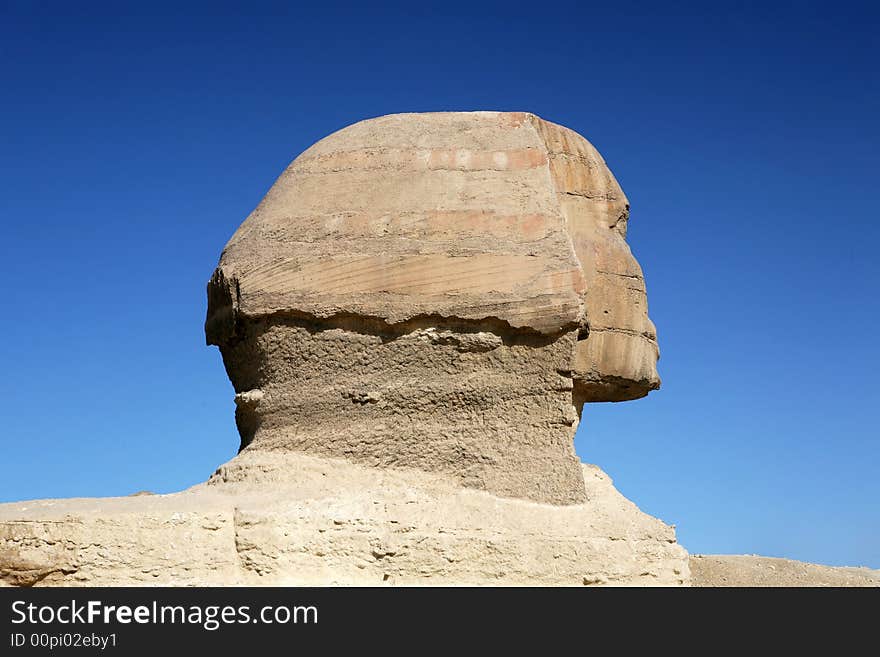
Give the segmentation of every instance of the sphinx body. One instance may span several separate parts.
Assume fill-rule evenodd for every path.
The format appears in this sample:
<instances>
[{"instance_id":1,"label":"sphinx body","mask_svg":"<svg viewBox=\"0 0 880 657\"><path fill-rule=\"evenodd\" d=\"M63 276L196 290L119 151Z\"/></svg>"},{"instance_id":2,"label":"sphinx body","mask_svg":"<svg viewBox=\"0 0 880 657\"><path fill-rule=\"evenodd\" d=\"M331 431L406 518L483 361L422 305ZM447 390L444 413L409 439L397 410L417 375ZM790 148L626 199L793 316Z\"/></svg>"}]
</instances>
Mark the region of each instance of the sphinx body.
<instances>
[{"instance_id":1,"label":"sphinx body","mask_svg":"<svg viewBox=\"0 0 880 657\"><path fill-rule=\"evenodd\" d=\"M576 457L572 441L585 402L634 400L659 387L656 334L649 318L643 276L625 241L629 204L598 152L580 135L528 113L454 112L394 115L357 123L319 142L295 159L229 241L208 286L207 342L219 346L233 387L242 451L205 483L178 494L98 501L45 501L0 506L0 581L15 584L259 583L272 584L381 583L492 584L687 584L687 553L676 543L673 529L644 514L615 491L606 475Z\"/></svg>"}]
</instances>

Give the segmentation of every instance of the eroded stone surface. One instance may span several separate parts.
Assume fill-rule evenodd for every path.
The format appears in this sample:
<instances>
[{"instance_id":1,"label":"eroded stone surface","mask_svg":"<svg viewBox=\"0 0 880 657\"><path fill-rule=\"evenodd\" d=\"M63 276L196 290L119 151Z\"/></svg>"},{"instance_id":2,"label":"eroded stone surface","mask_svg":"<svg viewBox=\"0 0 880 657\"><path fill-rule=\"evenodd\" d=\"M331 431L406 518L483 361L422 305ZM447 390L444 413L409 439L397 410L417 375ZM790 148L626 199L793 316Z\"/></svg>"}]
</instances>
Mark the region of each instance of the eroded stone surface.
<instances>
[{"instance_id":1,"label":"eroded stone surface","mask_svg":"<svg viewBox=\"0 0 880 657\"><path fill-rule=\"evenodd\" d=\"M610 479L595 466L582 466L588 502L560 507L501 497L461 487L454 478L413 470L387 470L288 452L280 454L246 452L224 466L206 483L177 494L97 499L45 500L0 505L0 585L36 586L121 585L376 585L383 584L458 585L677 585L689 583L687 554L667 525L643 513L614 489Z\"/></svg>"},{"instance_id":2,"label":"eroded stone surface","mask_svg":"<svg viewBox=\"0 0 880 657\"><path fill-rule=\"evenodd\" d=\"M559 504L583 502L585 493L572 441L583 402L635 399L658 387L656 335L648 316L643 276L625 241L629 203L598 152L579 134L526 113L450 113L394 115L361 122L327 137L295 159L231 239L209 286L208 342L219 345L238 397L259 394L261 400L237 403L236 417L245 449L296 451L341 457L379 467L412 467L455 475L462 484L503 495Z\"/></svg>"},{"instance_id":3,"label":"eroded stone surface","mask_svg":"<svg viewBox=\"0 0 880 657\"><path fill-rule=\"evenodd\" d=\"M556 503L576 503L584 500L584 486L572 439L578 420L572 400L572 383L568 369L576 338L573 333L554 340L540 334L501 337L494 333L420 328L393 337L278 318L245 324L242 339L224 349L224 360L240 397L235 413L243 441L253 450L289 450L348 459L378 467L411 467L454 475L464 485L511 497L525 497Z\"/></svg>"},{"instance_id":4,"label":"eroded stone surface","mask_svg":"<svg viewBox=\"0 0 880 657\"><path fill-rule=\"evenodd\" d=\"M578 463L571 444L583 402L635 399L658 387L656 338L647 313L643 276L624 241L629 208L625 197L601 157L586 140L569 130L524 113L475 112L387 116L359 123L322 140L294 161L231 239L208 286L207 340L219 346L235 392L235 414L244 449L206 483L180 493L104 499L46 500L0 505L0 583L10 585L425 584L688 585L688 557L670 528L623 498L599 469Z\"/></svg>"}]
</instances>

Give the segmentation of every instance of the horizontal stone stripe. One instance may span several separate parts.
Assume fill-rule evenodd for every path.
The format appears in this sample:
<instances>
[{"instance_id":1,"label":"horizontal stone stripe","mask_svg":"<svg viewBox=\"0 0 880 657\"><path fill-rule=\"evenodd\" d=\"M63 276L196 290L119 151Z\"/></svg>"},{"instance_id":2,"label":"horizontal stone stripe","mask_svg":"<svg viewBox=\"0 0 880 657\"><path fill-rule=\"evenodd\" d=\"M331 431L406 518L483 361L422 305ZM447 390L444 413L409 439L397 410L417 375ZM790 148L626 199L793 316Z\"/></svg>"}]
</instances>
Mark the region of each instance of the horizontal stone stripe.
<instances>
[{"instance_id":1,"label":"horizontal stone stripe","mask_svg":"<svg viewBox=\"0 0 880 657\"><path fill-rule=\"evenodd\" d=\"M297 159L290 168L291 173L331 173L349 170L435 170L442 169L468 171L490 170L509 171L531 169L545 165L547 161L546 151L541 148L530 148L479 150L463 147L439 149L408 149L400 148L386 149L372 148L333 152Z\"/></svg>"}]
</instances>

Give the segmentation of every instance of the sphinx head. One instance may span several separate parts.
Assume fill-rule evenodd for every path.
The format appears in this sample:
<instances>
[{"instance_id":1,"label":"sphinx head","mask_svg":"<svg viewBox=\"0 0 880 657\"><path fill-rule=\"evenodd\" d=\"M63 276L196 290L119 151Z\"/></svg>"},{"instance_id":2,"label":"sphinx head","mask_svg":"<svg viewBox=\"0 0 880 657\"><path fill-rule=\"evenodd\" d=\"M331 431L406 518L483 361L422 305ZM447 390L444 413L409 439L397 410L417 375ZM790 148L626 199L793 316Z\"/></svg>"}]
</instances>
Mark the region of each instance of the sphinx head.
<instances>
[{"instance_id":1,"label":"sphinx head","mask_svg":"<svg viewBox=\"0 0 880 657\"><path fill-rule=\"evenodd\" d=\"M659 387L656 335L648 316L643 276L625 241L629 203L597 151L579 134L526 113L455 112L385 116L355 124L316 143L290 165L227 244L208 289L207 342L219 345L237 396L237 417L243 448L292 449L356 460L380 467L413 467L452 474L465 484L498 493L566 504L583 500L583 481L571 442L583 402L634 400Z\"/></svg>"}]
</instances>

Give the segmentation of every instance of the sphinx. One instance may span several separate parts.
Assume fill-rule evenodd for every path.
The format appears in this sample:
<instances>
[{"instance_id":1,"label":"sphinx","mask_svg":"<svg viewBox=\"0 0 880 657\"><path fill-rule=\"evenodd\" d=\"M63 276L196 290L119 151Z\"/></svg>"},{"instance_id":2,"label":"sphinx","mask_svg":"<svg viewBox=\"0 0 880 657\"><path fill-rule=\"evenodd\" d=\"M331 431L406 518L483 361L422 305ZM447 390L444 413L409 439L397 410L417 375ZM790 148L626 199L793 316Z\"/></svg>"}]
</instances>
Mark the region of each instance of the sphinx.
<instances>
[{"instance_id":1,"label":"sphinx","mask_svg":"<svg viewBox=\"0 0 880 657\"><path fill-rule=\"evenodd\" d=\"M356 123L318 142L294 160L230 239L207 286L206 342L218 346L235 393L235 421L242 441L239 453L202 484L176 494L93 500L52 500L0 505L0 582L15 585L262 584L413 584L688 585L688 553L676 542L673 528L645 514L618 493L601 469L579 462L572 441L586 403L636 400L659 388L657 336L648 314L644 277L626 242L629 203L598 151L579 134L531 114L518 112L445 112L385 116Z\"/></svg>"}]
</instances>

